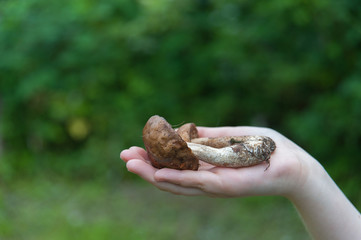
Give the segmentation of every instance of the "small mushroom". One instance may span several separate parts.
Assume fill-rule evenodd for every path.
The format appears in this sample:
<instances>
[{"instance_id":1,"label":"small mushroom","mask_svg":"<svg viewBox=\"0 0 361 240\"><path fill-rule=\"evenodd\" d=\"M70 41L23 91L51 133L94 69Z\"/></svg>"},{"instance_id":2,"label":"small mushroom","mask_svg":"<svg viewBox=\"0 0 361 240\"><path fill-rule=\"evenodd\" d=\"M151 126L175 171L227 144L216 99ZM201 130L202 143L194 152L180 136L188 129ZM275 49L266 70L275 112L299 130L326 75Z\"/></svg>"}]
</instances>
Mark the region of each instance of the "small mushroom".
<instances>
[{"instance_id":1,"label":"small mushroom","mask_svg":"<svg viewBox=\"0 0 361 240\"><path fill-rule=\"evenodd\" d=\"M187 123L178 128L177 132L181 137L184 141L189 142L193 139L198 138L198 131L195 124L193 123Z\"/></svg>"}]
</instances>

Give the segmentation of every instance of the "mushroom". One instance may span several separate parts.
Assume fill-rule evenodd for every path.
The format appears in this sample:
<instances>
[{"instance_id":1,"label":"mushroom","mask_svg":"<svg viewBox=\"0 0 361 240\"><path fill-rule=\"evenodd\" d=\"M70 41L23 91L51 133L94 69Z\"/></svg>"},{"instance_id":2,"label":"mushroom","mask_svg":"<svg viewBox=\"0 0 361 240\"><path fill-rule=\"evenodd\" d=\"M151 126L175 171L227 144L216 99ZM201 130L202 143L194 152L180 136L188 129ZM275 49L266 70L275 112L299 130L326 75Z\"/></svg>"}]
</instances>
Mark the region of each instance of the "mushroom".
<instances>
[{"instance_id":1,"label":"mushroom","mask_svg":"<svg viewBox=\"0 0 361 240\"><path fill-rule=\"evenodd\" d=\"M182 139L180 135L176 133L169 123L162 117L155 115L150 118L147 122L143 130L143 141L147 151L150 160L153 166L157 168L165 168L163 167L185 170L197 170L199 165L199 161L197 157L193 154L190 148L188 148L187 143Z\"/></svg>"},{"instance_id":2,"label":"mushroom","mask_svg":"<svg viewBox=\"0 0 361 240\"><path fill-rule=\"evenodd\" d=\"M189 142L193 139L198 138L198 131L195 124L193 123L188 123L183 125L179 128L178 128L177 132L181 137L184 141Z\"/></svg>"},{"instance_id":3,"label":"mushroom","mask_svg":"<svg viewBox=\"0 0 361 240\"><path fill-rule=\"evenodd\" d=\"M159 116L155 115L150 118L143 129L143 140L150 160L153 166L159 168L165 167L184 170L197 170L199 165L199 160L212 164L219 167L235 167L233 168L252 166L264 162L268 162L267 170L270 165L269 161L271 153L275 150L276 146L274 142L271 138L264 136L233 136L213 138L198 138L198 132L195 124L191 123L181 126L176 132L166 120Z\"/></svg>"},{"instance_id":4,"label":"mushroom","mask_svg":"<svg viewBox=\"0 0 361 240\"><path fill-rule=\"evenodd\" d=\"M189 148L191 148L193 153L198 157L198 159L220 167L245 167L255 165L264 162L268 162L267 170L270 165L269 159L272 152L275 150L276 146L273 140L266 136L234 136L229 137L205 138L197 138L192 140L191 143L187 143Z\"/></svg>"}]
</instances>

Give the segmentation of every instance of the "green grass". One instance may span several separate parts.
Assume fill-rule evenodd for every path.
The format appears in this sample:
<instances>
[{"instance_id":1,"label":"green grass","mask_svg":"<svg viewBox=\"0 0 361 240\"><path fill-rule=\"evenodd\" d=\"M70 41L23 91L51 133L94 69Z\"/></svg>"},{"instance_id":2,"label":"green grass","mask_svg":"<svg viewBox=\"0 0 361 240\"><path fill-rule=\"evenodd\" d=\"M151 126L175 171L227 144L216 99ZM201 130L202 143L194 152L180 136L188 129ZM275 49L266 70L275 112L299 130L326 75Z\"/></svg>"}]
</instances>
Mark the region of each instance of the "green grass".
<instances>
[{"instance_id":1,"label":"green grass","mask_svg":"<svg viewBox=\"0 0 361 240\"><path fill-rule=\"evenodd\" d=\"M241 199L219 199L203 197L190 197L178 196L163 192L144 182L120 182L113 185L96 182L70 182L63 180L36 179L32 180L26 179L2 187L0 208L0 239L4 240L23 239L30 240L91 239L162 240L176 239L199 240L240 239L270 239L293 240L310 239L307 234L293 206L286 199L275 197L257 197Z\"/></svg>"}]
</instances>

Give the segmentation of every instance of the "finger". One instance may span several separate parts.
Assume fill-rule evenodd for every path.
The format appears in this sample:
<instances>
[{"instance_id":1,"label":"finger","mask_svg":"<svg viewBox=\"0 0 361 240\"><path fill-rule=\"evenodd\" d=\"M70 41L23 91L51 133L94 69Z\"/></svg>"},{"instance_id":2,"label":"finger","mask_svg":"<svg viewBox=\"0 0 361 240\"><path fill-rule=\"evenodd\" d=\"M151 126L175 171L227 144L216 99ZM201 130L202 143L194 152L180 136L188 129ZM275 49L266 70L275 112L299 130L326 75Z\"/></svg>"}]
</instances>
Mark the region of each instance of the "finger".
<instances>
[{"instance_id":1,"label":"finger","mask_svg":"<svg viewBox=\"0 0 361 240\"><path fill-rule=\"evenodd\" d=\"M127 162L132 159L137 159L148 160L148 156L145 150L142 148L135 146L134 146L130 148L122 151L120 154L120 158Z\"/></svg>"},{"instance_id":2,"label":"finger","mask_svg":"<svg viewBox=\"0 0 361 240\"><path fill-rule=\"evenodd\" d=\"M233 130L230 130L234 128L230 127L214 127L216 128L208 127L199 127L197 126L198 133L199 137L215 137L226 136Z\"/></svg>"},{"instance_id":3,"label":"finger","mask_svg":"<svg viewBox=\"0 0 361 240\"><path fill-rule=\"evenodd\" d=\"M211 190L210 187L217 186L219 182L218 176L212 172L206 171L179 170L164 168L156 171L154 176L156 181L163 182L167 182L178 185L183 187L199 189L203 191L208 192Z\"/></svg>"},{"instance_id":4,"label":"finger","mask_svg":"<svg viewBox=\"0 0 361 240\"><path fill-rule=\"evenodd\" d=\"M156 169L147 163L141 160L138 160L134 159L127 162L127 170L138 175L155 186L161 190L173 193L173 194L191 196L203 195L206 194L202 191L198 189L192 188L185 188L181 186L174 184L166 182L157 182L154 178L154 173L159 169Z\"/></svg>"},{"instance_id":5,"label":"finger","mask_svg":"<svg viewBox=\"0 0 361 240\"><path fill-rule=\"evenodd\" d=\"M270 129L261 127L260 127L238 126L240 127L213 127L215 128L209 127L197 127L199 137L216 137L226 136L247 135L269 135L270 133Z\"/></svg>"},{"instance_id":6,"label":"finger","mask_svg":"<svg viewBox=\"0 0 361 240\"><path fill-rule=\"evenodd\" d=\"M138 175L148 182L153 183L155 182L154 178L154 174L156 171L156 169L152 166L143 160L141 159L132 159L127 162L126 166L129 172L131 172Z\"/></svg>"},{"instance_id":7,"label":"finger","mask_svg":"<svg viewBox=\"0 0 361 240\"><path fill-rule=\"evenodd\" d=\"M148 159L148 155L145 149L137 146L132 146L130 149L130 150L135 151L143 158L146 159Z\"/></svg>"},{"instance_id":8,"label":"finger","mask_svg":"<svg viewBox=\"0 0 361 240\"><path fill-rule=\"evenodd\" d=\"M160 189L160 190L165 191L178 195L192 196L196 196L207 195L207 193L200 189L196 188L187 187L179 186L179 185L167 182L158 182L155 184L154 185Z\"/></svg>"}]
</instances>

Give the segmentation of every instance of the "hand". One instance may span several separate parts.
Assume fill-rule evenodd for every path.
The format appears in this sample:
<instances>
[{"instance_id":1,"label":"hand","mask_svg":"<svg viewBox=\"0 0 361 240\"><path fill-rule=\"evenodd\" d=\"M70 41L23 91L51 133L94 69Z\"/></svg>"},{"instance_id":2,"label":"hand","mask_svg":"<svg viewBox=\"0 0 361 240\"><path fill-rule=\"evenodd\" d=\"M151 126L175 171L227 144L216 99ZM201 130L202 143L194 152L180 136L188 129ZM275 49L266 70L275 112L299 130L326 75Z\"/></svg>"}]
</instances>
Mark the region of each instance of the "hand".
<instances>
[{"instance_id":1,"label":"hand","mask_svg":"<svg viewBox=\"0 0 361 240\"><path fill-rule=\"evenodd\" d=\"M128 170L138 175L160 189L166 191L176 194L189 195L206 195L216 197L233 197L257 195L279 195L291 197L297 187L301 186L306 179L310 168L310 164L315 160L303 150L288 139L277 132L268 128L248 127L224 127L214 128L198 127L199 137L211 137L245 135L262 135L271 137L276 142L276 149L272 154L270 160L270 166L266 171L267 163L244 168L226 168L218 167L202 162L198 171L186 170L177 170L165 168L161 169L156 169L151 165L145 150L139 147L131 147L130 149L122 151L120 156L127 164Z\"/></svg>"},{"instance_id":2,"label":"hand","mask_svg":"<svg viewBox=\"0 0 361 240\"><path fill-rule=\"evenodd\" d=\"M202 162L199 171L166 169L155 169L150 163L146 151L139 147L133 147L121 153L121 157L127 164L128 170L140 176L160 189L176 194L189 195L205 195L217 197L235 197L257 195L279 195L287 197L295 206L303 220L308 230L314 239L326 240L335 239L361 239L361 216L359 212L345 196L325 170L314 158L291 141L274 130L254 127L230 127L212 128L198 127L199 137L210 137L244 135L263 135L271 137L276 142L276 149L272 154L270 160L270 167L265 171L267 163L257 165L250 167L236 169L215 167Z\"/></svg>"}]
</instances>

